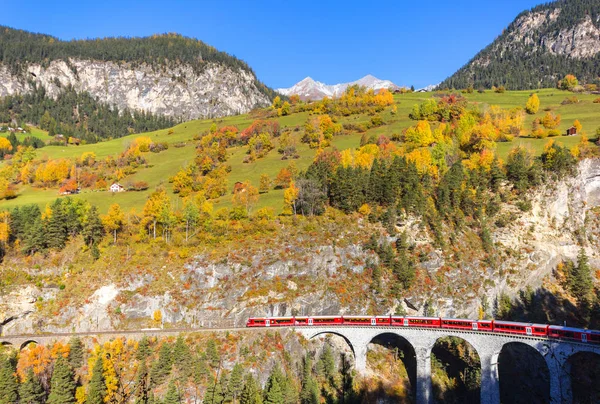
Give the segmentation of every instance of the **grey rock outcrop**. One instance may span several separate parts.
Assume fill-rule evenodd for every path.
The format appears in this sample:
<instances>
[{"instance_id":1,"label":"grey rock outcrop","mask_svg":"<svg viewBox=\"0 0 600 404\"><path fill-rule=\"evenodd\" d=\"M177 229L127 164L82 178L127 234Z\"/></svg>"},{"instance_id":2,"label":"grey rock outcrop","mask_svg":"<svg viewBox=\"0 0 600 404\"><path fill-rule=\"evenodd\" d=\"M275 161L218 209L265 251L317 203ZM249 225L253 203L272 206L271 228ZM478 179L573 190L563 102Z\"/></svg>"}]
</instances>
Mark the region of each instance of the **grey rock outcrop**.
<instances>
[{"instance_id":1,"label":"grey rock outcrop","mask_svg":"<svg viewBox=\"0 0 600 404\"><path fill-rule=\"evenodd\" d=\"M256 107L269 106L270 100L256 87L256 78L251 72L214 63L208 64L201 72L197 72L190 66L183 64L171 64L165 68L157 68L144 64L119 63L77 59L72 58L67 61L55 60L44 66L37 64L28 64L24 72L16 75L5 65L0 64L0 96L22 94L31 91L31 81L43 87L49 96L55 98L64 86L71 86L78 92L87 92L102 102L114 105L120 109L141 110L155 114L180 118L184 120L217 117L245 113Z\"/></svg>"}]
</instances>

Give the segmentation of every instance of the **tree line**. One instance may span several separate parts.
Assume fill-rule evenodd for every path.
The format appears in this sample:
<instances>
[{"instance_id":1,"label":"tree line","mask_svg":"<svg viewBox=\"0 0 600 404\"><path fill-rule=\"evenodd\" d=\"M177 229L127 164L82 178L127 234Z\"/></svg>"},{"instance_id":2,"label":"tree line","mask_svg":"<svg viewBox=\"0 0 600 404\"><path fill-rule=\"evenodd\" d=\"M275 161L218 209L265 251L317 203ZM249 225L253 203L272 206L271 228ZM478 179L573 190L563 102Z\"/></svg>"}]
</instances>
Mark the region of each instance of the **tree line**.
<instances>
[{"instance_id":1,"label":"tree line","mask_svg":"<svg viewBox=\"0 0 600 404\"><path fill-rule=\"evenodd\" d=\"M354 384L354 377L349 360L344 354L338 358L328 343L317 353L308 352L299 360L295 360L286 352L282 352L283 360L272 361L270 371L262 366L249 372L243 361L252 363L260 353L251 353L247 347L242 349L235 360L225 353L223 344L212 338L202 345L191 344L180 336L175 342L159 341L145 337L139 343L120 338L86 350L80 339L74 338L67 344L57 343L50 347L31 345L20 352L5 350L0 352L0 404L65 404L72 403L101 404L109 402L134 402L138 404L172 404L193 401L208 404L238 403L243 404L317 404L322 402L335 403L359 403L361 393ZM280 345L280 337L271 335L266 338Z\"/></svg>"},{"instance_id":2,"label":"tree line","mask_svg":"<svg viewBox=\"0 0 600 404\"><path fill-rule=\"evenodd\" d=\"M121 111L114 106L98 101L87 92L78 93L70 86L62 88L56 99L49 97L43 86L38 86L32 81L31 85L32 91L26 94L6 96L0 99L0 122L9 122L30 123L47 130L50 136L61 134L66 138L73 137L88 143L94 143L101 140L117 138L131 134L152 131L173 126L178 122L172 117L162 116L143 111L132 111L127 108Z\"/></svg>"}]
</instances>

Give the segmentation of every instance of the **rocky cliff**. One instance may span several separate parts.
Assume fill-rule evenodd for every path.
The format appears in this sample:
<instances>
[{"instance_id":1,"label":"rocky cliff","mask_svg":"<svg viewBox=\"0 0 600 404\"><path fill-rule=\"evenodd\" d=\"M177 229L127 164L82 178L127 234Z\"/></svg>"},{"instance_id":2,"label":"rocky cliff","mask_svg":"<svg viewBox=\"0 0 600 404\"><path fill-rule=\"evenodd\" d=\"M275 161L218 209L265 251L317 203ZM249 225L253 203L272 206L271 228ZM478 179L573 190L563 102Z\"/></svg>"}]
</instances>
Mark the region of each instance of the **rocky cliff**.
<instances>
[{"instance_id":1,"label":"rocky cliff","mask_svg":"<svg viewBox=\"0 0 600 404\"><path fill-rule=\"evenodd\" d=\"M555 86L558 80L568 74L574 74L581 80L588 83L596 81L600 72L600 3L593 0L560 0L539 6L518 16L498 38L453 75L440 84L440 88L465 88L469 86L489 88L493 85L504 85L509 89L523 89Z\"/></svg>"},{"instance_id":2,"label":"rocky cliff","mask_svg":"<svg viewBox=\"0 0 600 404\"><path fill-rule=\"evenodd\" d=\"M122 109L139 110L186 120L202 117L214 117L244 113L255 107L268 105L273 95L273 91L260 82L250 67L243 61L196 39L174 34L154 35L150 37L119 37L64 41L54 37L0 26L0 96L31 92L34 85L42 86L50 97L56 98L61 87L71 86L78 92L85 92L102 102Z\"/></svg>"},{"instance_id":3,"label":"rocky cliff","mask_svg":"<svg viewBox=\"0 0 600 404\"><path fill-rule=\"evenodd\" d=\"M86 60L70 58L67 62L63 60L52 61L46 66L39 64L28 64L23 72L15 74L5 65L0 65L0 96L30 92L34 83L45 88L48 95L54 99L64 86L71 86L78 92L87 92L102 102L116 106L120 109L141 110L156 114L180 118L188 120L204 117L217 117L245 113L255 107L268 105L270 101L266 95L260 92L255 83L256 77L250 72L237 68L211 63L200 72L195 72L191 66L175 64L159 69L147 64L136 65L109 61Z\"/></svg>"}]
</instances>

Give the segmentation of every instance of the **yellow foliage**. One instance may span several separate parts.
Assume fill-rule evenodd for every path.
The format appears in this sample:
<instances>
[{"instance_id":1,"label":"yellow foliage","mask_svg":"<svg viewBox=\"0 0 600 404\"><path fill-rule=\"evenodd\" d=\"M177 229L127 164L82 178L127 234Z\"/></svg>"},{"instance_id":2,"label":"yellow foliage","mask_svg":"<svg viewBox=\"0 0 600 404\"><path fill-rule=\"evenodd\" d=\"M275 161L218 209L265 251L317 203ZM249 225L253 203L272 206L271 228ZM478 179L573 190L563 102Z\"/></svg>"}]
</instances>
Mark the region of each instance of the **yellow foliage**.
<instances>
[{"instance_id":1,"label":"yellow foliage","mask_svg":"<svg viewBox=\"0 0 600 404\"><path fill-rule=\"evenodd\" d=\"M152 144L153 143L150 137L146 136L140 136L135 139L132 145L133 147L137 147L138 148L140 152L147 152L149 151Z\"/></svg>"},{"instance_id":2,"label":"yellow foliage","mask_svg":"<svg viewBox=\"0 0 600 404\"><path fill-rule=\"evenodd\" d=\"M581 132L582 128L582 126L578 119L577 119L573 122L573 126L576 128L577 132L577 133Z\"/></svg>"},{"instance_id":3,"label":"yellow foliage","mask_svg":"<svg viewBox=\"0 0 600 404\"><path fill-rule=\"evenodd\" d=\"M299 193L299 189L295 185L294 181L291 181L290 185L284 192L284 202L283 215L290 215L295 214L295 207L294 202L298 197Z\"/></svg>"},{"instance_id":4,"label":"yellow foliage","mask_svg":"<svg viewBox=\"0 0 600 404\"><path fill-rule=\"evenodd\" d=\"M407 160L415 163L417 169L419 173L424 174L428 173L433 176L437 176L438 172L437 166L433 165L432 158L430 151L426 148L420 148L414 150L406 155Z\"/></svg>"},{"instance_id":5,"label":"yellow foliage","mask_svg":"<svg viewBox=\"0 0 600 404\"><path fill-rule=\"evenodd\" d=\"M4 137L0 137L0 150L6 152L8 152L12 150L12 145L8 139Z\"/></svg>"},{"instance_id":6,"label":"yellow foliage","mask_svg":"<svg viewBox=\"0 0 600 404\"><path fill-rule=\"evenodd\" d=\"M358 211L361 215L366 216L368 216L371 212L371 208L369 204L365 203L360 207Z\"/></svg>"},{"instance_id":7,"label":"yellow foliage","mask_svg":"<svg viewBox=\"0 0 600 404\"><path fill-rule=\"evenodd\" d=\"M410 143L418 147L429 146L434 140L433 134L429 122L424 120L418 122L416 126L407 129L405 135L405 140Z\"/></svg>"}]
</instances>

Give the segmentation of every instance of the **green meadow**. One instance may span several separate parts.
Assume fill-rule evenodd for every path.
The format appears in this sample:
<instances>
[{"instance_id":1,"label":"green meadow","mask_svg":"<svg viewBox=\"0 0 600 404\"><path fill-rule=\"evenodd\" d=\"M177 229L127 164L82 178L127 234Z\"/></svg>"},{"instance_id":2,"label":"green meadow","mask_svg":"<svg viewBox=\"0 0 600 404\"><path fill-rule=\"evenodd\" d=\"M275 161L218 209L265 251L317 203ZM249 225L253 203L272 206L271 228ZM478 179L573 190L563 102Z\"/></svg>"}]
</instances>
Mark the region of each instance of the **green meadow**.
<instances>
[{"instance_id":1,"label":"green meadow","mask_svg":"<svg viewBox=\"0 0 600 404\"><path fill-rule=\"evenodd\" d=\"M136 134L95 144L75 146L48 146L38 151L38 157L57 158L76 158L87 152L94 152L98 158L120 154L137 136L149 136L154 142L168 142L169 149L160 153L146 153L148 165L121 181L147 181L150 187L147 191L112 194L108 192L84 191L79 196L97 205L103 213L115 201L128 210L134 208L141 209L148 195L158 186L162 185L170 190L169 178L181 168L192 162L195 156L195 136L209 130L214 121L218 126L235 125L241 130L250 125L253 119L249 114L213 120L196 120L183 123L172 128L141 134ZM580 100L577 104L562 105L563 100L575 94L555 89L543 89L535 91L510 91L500 94L488 90L484 93L465 94L469 101L480 108L491 105L498 105L504 108L523 107L532 92L537 92L541 102L539 112L535 115L527 115L525 128L529 129L534 119L542 116L548 111L560 114L562 118L559 130L564 133L577 118L590 139L595 137L596 128L600 127L600 104L593 103L597 95L581 94L574 95ZM299 170L306 169L312 161L315 151L299 141L302 131L292 131L300 158L295 160L281 160L281 156L274 149L265 157L249 164L243 162L246 152L246 147L234 147L229 149L229 160L232 170L228 178L228 185L231 189L235 182L249 181L258 188L260 174L268 174L273 180L280 169L286 167L293 161ZM434 96L430 93L410 93L394 95L398 113L392 115L389 107L382 115L385 125L367 130L368 135L391 135L400 133L415 122L408 117L413 105ZM26 186L20 188L18 198L1 202L2 208L25 204L35 203L43 206L59 196L56 190L41 190ZM528 137L519 137L510 142L497 143L497 154L504 159L511 149L518 145L526 146L537 154L541 153L548 139L536 139ZM282 207L283 190L272 190L260 196L258 207L271 206L278 212ZM334 137L333 145L340 150L359 147L361 132ZM308 116L307 112L277 118L282 128L302 127ZM340 123L357 123L369 121L370 116L363 114L339 118ZM560 136L552 139L571 147L580 141L581 135L568 137ZM215 208L231 206L231 195L226 195L215 202ZM47 133L36 128L30 134L47 140ZM172 193L173 204L181 203L179 197Z\"/></svg>"}]
</instances>

